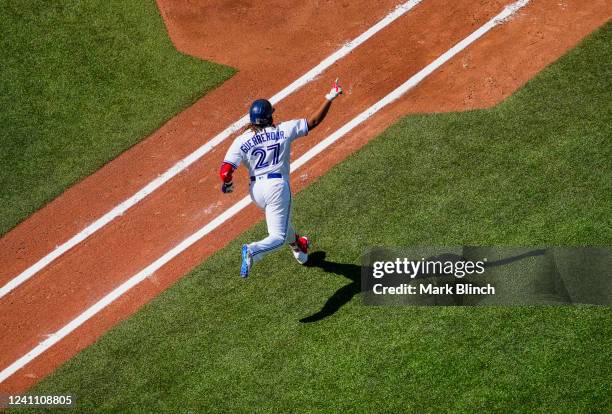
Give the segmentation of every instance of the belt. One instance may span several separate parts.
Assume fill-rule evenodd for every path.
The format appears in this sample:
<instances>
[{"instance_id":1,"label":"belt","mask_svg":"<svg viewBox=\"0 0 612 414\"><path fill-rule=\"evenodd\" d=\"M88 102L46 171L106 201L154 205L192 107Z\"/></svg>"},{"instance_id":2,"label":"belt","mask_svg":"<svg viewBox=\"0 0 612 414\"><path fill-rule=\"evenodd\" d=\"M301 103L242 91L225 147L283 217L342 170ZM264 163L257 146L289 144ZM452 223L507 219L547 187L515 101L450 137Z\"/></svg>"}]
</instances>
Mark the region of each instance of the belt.
<instances>
[{"instance_id":1,"label":"belt","mask_svg":"<svg viewBox=\"0 0 612 414\"><path fill-rule=\"evenodd\" d=\"M251 176L249 180L254 181L259 178L267 177L268 179L277 178L283 178L281 173L270 173L266 175L255 176Z\"/></svg>"}]
</instances>

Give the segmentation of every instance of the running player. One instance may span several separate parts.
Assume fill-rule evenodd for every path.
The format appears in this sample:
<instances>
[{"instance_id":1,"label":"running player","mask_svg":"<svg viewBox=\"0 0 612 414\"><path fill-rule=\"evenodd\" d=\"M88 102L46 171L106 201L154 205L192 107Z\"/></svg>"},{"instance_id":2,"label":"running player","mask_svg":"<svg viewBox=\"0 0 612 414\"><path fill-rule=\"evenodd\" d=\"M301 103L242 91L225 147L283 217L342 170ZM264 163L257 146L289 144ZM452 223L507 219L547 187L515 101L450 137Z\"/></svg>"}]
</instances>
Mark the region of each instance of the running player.
<instances>
[{"instance_id":1,"label":"running player","mask_svg":"<svg viewBox=\"0 0 612 414\"><path fill-rule=\"evenodd\" d=\"M281 248L284 244L288 243L296 260L301 264L307 263L309 242L307 237L296 234L291 223L291 192L289 183L290 163L290 146L292 141L305 135L323 121L333 100L343 92L336 79L331 90L325 97L325 101L310 118L287 121L274 125L272 116L274 109L269 101L261 98L253 102L249 111L250 123L233 142L226 155L220 170L220 177L223 182L221 189L223 193L233 192L232 174L242 162L249 169L250 181L250 196L254 203L265 211L267 226L269 235L262 240L242 246L242 254L241 277L248 277L252 265L268 254Z\"/></svg>"}]
</instances>

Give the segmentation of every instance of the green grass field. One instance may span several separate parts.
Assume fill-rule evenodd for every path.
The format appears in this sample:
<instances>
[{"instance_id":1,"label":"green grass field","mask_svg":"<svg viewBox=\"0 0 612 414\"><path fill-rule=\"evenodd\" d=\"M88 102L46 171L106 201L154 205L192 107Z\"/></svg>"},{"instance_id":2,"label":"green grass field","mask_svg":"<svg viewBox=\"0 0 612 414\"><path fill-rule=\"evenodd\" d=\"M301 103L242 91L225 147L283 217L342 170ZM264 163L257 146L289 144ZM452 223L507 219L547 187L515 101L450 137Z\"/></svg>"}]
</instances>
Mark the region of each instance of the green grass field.
<instances>
[{"instance_id":1,"label":"green grass field","mask_svg":"<svg viewBox=\"0 0 612 414\"><path fill-rule=\"evenodd\" d=\"M314 240L315 266L299 267L287 250L260 261L248 281L239 278L239 245L265 235L265 226L261 222L69 362L31 391L35 394L74 394L81 412L345 412L611 412L612 311L605 306L487 308L454 307L367 307L360 304L359 258L366 247L374 245L608 245L612 243L611 65L612 25L608 24L502 104L489 110L452 114L408 116L294 198L295 224ZM318 311L333 296L332 305L323 314Z\"/></svg>"},{"instance_id":2,"label":"green grass field","mask_svg":"<svg viewBox=\"0 0 612 414\"><path fill-rule=\"evenodd\" d=\"M233 74L232 69L179 54L172 45L154 1L141 2L84 0L76 2L35 0L26 2L11 0L0 2L0 23L2 27L0 42L0 146L0 236L80 179L99 169L102 165L157 129L166 121Z\"/></svg>"}]
</instances>

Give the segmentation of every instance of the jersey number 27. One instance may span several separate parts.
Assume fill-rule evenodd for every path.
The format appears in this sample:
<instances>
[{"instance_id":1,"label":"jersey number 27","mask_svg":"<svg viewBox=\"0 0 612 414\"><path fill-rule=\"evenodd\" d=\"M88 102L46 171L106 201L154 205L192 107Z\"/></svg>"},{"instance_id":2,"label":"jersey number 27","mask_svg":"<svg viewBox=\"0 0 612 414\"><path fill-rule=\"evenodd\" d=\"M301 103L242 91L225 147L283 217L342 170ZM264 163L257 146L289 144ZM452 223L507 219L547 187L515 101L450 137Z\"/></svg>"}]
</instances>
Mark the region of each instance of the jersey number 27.
<instances>
[{"instance_id":1,"label":"jersey number 27","mask_svg":"<svg viewBox=\"0 0 612 414\"><path fill-rule=\"evenodd\" d=\"M252 152L253 156L259 157L255 165L254 169L257 170L263 168L269 167L270 165L274 165L279 162L280 148L280 144L276 144L265 147L267 148L255 148Z\"/></svg>"}]
</instances>

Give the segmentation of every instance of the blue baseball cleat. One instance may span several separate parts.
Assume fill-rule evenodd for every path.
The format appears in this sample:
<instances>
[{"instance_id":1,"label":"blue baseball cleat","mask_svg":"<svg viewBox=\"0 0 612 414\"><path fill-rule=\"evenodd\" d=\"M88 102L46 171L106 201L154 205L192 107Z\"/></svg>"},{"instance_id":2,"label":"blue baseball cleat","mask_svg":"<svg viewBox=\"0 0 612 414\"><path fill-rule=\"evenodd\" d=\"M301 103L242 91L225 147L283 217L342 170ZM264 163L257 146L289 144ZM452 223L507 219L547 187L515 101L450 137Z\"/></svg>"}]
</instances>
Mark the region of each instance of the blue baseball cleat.
<instances>
[{"instance_id":1,"label":"blue baseball cleat","mask_svg":"<svg viewBox=\"0 0 612 414\"><path fill-rule=\"evenodd\" d=\"M247 278L252 264L252 259L250 253L246 244L245 243L242 247L242 259L241 270L240 274L242 278Z\"/></svg>"}]
</instances>

